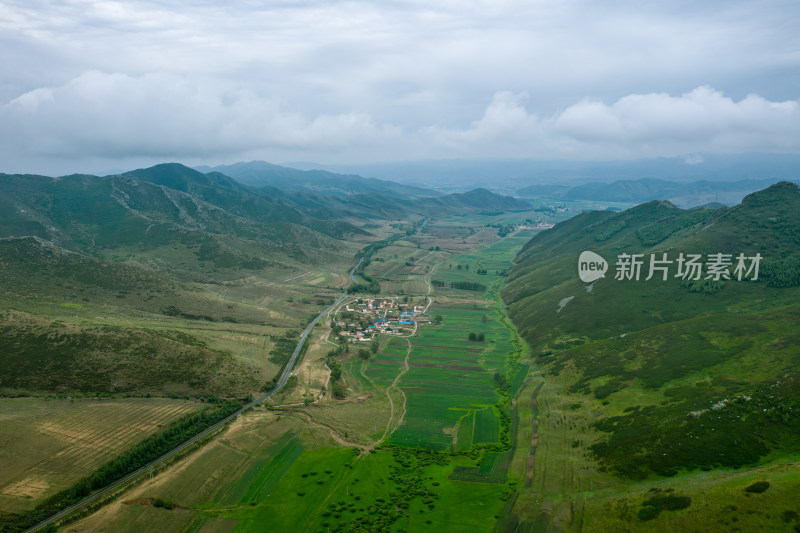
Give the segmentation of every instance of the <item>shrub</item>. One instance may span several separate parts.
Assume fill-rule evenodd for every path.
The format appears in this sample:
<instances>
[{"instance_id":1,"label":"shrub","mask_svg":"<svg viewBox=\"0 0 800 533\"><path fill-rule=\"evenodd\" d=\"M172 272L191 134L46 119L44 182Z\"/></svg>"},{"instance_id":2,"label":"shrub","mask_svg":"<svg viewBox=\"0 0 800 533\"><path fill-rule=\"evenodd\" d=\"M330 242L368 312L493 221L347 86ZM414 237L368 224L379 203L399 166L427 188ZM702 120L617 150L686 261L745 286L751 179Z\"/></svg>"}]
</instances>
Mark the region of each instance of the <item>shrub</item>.
<instances>
[{"instance_id":1,"label":"shrub","mask_svg":"<svg viewBox=\"0 0 800 533\"><path fill-rule=\"evenodd\" d=\"M173 510L174 506L173 502L169 499L155 498L153 505L154 507L167 509L168 510Z\"/></svg>"},{"instance_id":2,"label":"shrub","mask_svg":"<svg viewBox=\"0 0 800 533\"><path fill-rule=\"evenodd\" d=\"M653 519L659 515L661 511L657 507L650 505L646 505L639 510L638 514L638 518L643 521Z\"/></svg>"},{"instance_id":3,"label":"shrub","mask_svg":"<svg viewBox=\"0 0 800 533\"><path fill-rule=\"evenodd\" d=\"M762 493L766 491L770 487L770 483L766 481L758 481L746 487L745 491L753 493Z\"/></svg>"}]
</instances>

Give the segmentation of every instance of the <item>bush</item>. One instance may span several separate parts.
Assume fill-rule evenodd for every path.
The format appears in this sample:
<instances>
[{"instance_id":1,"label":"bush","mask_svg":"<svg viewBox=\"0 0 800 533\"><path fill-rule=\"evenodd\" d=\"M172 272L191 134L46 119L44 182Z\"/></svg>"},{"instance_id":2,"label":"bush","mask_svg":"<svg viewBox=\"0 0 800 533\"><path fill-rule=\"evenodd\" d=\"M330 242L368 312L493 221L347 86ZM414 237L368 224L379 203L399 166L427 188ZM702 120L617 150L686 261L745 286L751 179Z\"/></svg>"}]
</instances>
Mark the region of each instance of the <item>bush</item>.
<instances>
[{"instance_id":1,"label":"bush","mask_svg":"<svg viewBox=\"0 0 800 533\"><path fill-rule=\"evenodd\" d=\"M646 505L639 510L638 514L638 518L643 521L653 519L657 517L660 513L660 510L654 506L650 505Z\"/></svg>"},{"instance_id":2,"label":"bush","mask_svg":"<svg viewBox=\"0 0 800 533\"><path fill-rule=\"evenodd\" d=\"M745 491L752 493L762 493L766 491L770 487L770 483L766 481L760 481L752 484L746 487Z\"/></svg>"},{"instance_id":3,"label":"bush","mask_svg":"<svg viewBox=\"0 0 800 533\"><path fill-rule=\"evenodd\" d=\"M173 510L174 506L173 502L169 499L155 498L153 505L154 507L167 509L168 510Z\"/></svg>"},{"instance_id":4,"label":"bush","mask_svg":"<svg viewBox=\"0 0 800 533\"><path fill-rule=\"evenodd\" d=\"M638 513L639 520L649 520L655 518L663 511L675 511L685 509L691 506L691 498L686 496L666 495L668 496L658 496L650 498L644 501L641 508Z\"/></svg>"}]
</instances>

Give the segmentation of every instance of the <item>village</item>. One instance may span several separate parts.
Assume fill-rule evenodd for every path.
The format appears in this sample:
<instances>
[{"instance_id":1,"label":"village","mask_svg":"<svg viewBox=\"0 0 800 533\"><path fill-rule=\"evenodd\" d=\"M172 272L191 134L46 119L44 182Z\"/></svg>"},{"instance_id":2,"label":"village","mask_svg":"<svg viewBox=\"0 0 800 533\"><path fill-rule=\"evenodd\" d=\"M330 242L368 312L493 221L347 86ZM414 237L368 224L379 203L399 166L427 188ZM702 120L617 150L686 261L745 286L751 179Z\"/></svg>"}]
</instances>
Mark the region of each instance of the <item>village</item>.
<instances>
[{"instance_id":1,"label":"village","mask_svg":"<svg viewBox=\"0 0 800 533\"><path fill-rule=\"evenodd\" d=\"M425 316L426 306L422 305L416 305L409 301L408 297L404 297L402 302L394 298L360 298L354 299L342 305L336 312L336 316L333 327L335 334L347 338L352 342L366 342L381 333L395 335L411 334L420 325L426 325L431 322L429 318Z\"/></svg>"}]
</instances>

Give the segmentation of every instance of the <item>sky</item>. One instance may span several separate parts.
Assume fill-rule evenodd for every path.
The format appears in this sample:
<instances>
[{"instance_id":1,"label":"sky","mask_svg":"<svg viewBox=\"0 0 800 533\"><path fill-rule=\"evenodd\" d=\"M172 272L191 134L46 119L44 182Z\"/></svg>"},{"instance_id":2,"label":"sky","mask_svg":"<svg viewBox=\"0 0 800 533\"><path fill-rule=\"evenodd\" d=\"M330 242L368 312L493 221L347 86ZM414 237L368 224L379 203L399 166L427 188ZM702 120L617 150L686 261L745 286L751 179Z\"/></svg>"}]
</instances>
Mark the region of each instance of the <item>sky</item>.
<instances>
[{"instance_id":1,"label":"sky","mask_svg":"<svg viewBox=\"0 0 800 533\"><path fill-rule=\"evenodd\" d=\"M248 160L360 163L407 160L475 158L597 160L685 156L687 164L698 164L704 153L800 153L800 1L575 0L341 1L96 1L0 0L0 172L29 172L53 175L134 168L166 161L213 165Z\"/></svg>"}]
</instances>

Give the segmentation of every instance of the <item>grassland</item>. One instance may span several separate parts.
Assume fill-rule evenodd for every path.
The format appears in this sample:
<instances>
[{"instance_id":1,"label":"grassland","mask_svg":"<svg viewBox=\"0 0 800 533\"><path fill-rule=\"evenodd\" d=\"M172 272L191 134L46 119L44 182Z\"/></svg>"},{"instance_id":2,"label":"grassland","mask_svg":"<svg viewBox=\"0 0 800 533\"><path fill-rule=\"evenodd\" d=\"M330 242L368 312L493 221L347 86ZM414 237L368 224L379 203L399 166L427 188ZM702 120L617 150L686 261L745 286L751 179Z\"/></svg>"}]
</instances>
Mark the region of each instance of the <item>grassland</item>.
<instances>
[{"instance_id":1,"label":"grassland","mask_svg":"<svg viewBox=\"0 0 800 533\"><path fill-rule=\"evenodd\" d=\"M762 253L796 254L796 234L784 231L798 198L778 187L753 196L740 207L715 213L713 224L708 223L709 213L681 212L660 203L646 204L619 216L587 215L568 221L560 230L543 235L526 247L506 289L511 311L536 356L536 376L523 393L535 398L529 406L521 395L517 402L519 448L530 438L532 454L515 453L511 471L526 469L525 484L504 527L508 530L639 531L793 531L798 526L791 495L800 493L796 474L797 458L796 334L790 325L796 322L796 288L757 283L729 283L715 291L698 291L678 281L645 285L599 282L588 289L575 280L574 259L582 249L596 249L611 256L617 250L637 250L649 247L708 249L760 247ZM774 500L744 489L759 481L769 481ZM572 295L566 306L557 305Z\"/></svg>"}]
</instances>

